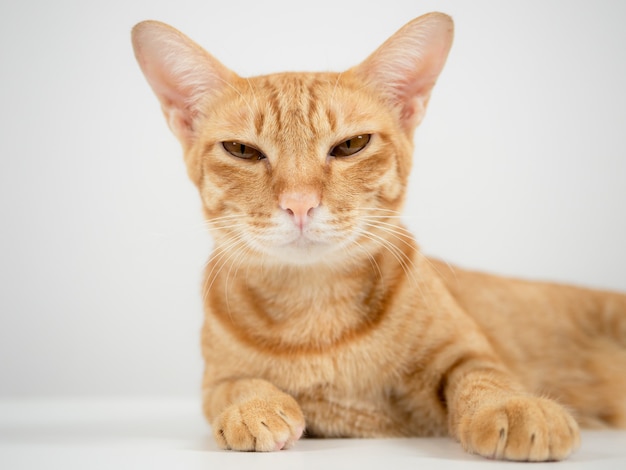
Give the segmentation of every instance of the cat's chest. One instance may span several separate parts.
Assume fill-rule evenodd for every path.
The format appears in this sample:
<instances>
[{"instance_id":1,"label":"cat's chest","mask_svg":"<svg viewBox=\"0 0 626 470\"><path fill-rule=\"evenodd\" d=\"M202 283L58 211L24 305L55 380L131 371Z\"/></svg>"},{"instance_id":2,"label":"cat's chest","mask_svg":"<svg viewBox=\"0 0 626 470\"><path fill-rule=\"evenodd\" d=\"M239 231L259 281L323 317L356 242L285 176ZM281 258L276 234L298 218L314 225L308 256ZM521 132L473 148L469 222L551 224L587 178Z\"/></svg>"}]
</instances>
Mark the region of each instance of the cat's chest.
<instances>
[{"instance_id":1,"label":"cat's chest","mask_svg":"<svg viewBox=\"0 0 626 470\"><path fill-rule=\"evenodd\" d=\"M436 395L428 386L411 390L414 404L410 413L404 403L409 386L404 375L415 359L412 352L416 351L412 339L416 335L413 327L416 323L408 323L400 310L364 317L363 312L340 303L335 305L309 304L306 318L298 315L284 322L263 320L261 316L251 315L244 327L231 317L225 322L208 312L204 345L208 372L214 379L247 376L263 378L295 397L306 415L310 433L325 436L349 436L360 437L399 436L415 434L430 435L445 433L444 418L435 403ZM427 429L416 429L422 422L435 423Z\"/></svg>"},{"instance_id":2,"label":"cat's chest","mask_svg":"<svg viewBox=\"0 0 626 470\"><path fill-rule=\"evenodd\" d=\"M403 355L401 341L395 341L392 322L375 316L369 318L352 303L319 301L292 306L291 314L279 319L272 309L279 313L290 308L277 302L270 305L259 302L251 302L243 307L241 302L238 311L225 314L219 311L208 310L204 325L203 346L207 366L219 375L255 375L270 381L286 391L301 393L312 390L345 390L347 394L362 395L364 391L377 389L380 383L391 383L398 374L397 370L403 367L402 361L397 360Z\"/></svg>"},{"instance_id":3,"label":"cat's chest","mask_svg":"<svg viewBox=\"0 0 626 470\"><path fill-rule=\"evenodd\" d=\"M309 354L329 351L370 333L380 325L384 312L378 301L378 295L352 281L338 286L331 283L300 283L296 285L285 284L274 288L244 286L228 300L221 299L213 305L212 312L239 340L254 348L276 355L293 354Z\"/></svg>"},{"instance_id":4,"label":"cat's chest","mask_svg":"<svg viewBox=\"0 0 626 470\"><path fill-rule=\"evenodd\" d=\"M385 285L354 277L328 283L328 276L305 281L284 278L280 285L271 282L267 285L244 283L229 296L213 295L207 305L204 343L207 362L220 361L238 369L247 368L263 373L265 377L289 390L323 387L331 383L336 389L358 391L375 389L379 382L391 383L410 359L409 344L417 335L414 329L419 327L419 322L411 321L413 306L397 297L385 301L386 292Z\"/></svg>"},{"instance_id":5,"label":"cat's chest","mask_svg":"<svg viewBox=\"0 0 626 470\"><path fill-rule=\"evenodd\" d=\"M393 361L384 351L354 345L324 355L276 360L270 360L266 365L265 378L295 397L307 418L307 429L310 435L324 437L380 437L422 435L445 435L445 415L438 403L434 390L427 386L416 387L407 383L402 375L401 364Z\"/></svg>"}]
</instances>

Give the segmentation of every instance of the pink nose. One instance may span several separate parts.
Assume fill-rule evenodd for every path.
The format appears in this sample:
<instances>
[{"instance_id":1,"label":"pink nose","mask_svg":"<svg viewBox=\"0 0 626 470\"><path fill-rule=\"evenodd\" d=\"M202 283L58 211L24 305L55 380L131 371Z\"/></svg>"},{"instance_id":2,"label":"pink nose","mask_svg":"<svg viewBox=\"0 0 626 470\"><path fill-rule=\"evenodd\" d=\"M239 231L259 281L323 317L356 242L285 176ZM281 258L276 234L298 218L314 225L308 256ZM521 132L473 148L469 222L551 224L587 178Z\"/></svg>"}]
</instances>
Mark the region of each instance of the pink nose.
<instances>
[{"instance_id":1,"label":"pink nose","mask_svg":"<svg viewBox=\"0 0 626 470\"><path fill-rule=\"evenodd\" d=\"M314 209L320 205L320 196L315 192L289 192L281 194L279 201L279 206L289 214L293 218L294 222L299 228L302 231L307 224L310 218L313 214Z\"/></svg>"}]
</instances>

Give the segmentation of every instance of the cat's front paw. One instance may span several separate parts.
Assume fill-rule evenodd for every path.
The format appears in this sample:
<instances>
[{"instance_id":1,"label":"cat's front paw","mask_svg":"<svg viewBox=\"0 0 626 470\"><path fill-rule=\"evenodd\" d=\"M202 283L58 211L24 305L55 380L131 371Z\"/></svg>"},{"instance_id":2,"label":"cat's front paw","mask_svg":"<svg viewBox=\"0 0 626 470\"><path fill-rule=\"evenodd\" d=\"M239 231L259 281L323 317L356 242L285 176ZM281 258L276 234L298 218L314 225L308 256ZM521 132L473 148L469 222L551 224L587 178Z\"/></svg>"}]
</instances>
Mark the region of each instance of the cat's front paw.
<instances>
[{"instance_id":1,"label":"cat's front paw","mask_svg":"<svg viewBox=\"0 0 626 470\"><path fill-rule=\"evenodd\" d=\"M579 428L572 416L563 408L551 400L534 397L514 397L494 405L487 405L480 408L471 416L461 420L458 430L458 436L463 446L467 451L491 458L521 461L540 461L561 460L569 456L580 444Z\"/></svg>"},{"instance_id":2,"label":"cat's front paw","mask_svg":"<svg viewBox=\"0 0 626 470\"><path fill-rule=\"evenodd\" d=\"M230 406L219 415L212 424L213 432L218 444L222 449L244 451L275 451L289 448L302 436L305 425L303 413L295 400L289 394L270 399L263 399L259 398L251 399L240 404Z\"/></svg>"}]
</instances>

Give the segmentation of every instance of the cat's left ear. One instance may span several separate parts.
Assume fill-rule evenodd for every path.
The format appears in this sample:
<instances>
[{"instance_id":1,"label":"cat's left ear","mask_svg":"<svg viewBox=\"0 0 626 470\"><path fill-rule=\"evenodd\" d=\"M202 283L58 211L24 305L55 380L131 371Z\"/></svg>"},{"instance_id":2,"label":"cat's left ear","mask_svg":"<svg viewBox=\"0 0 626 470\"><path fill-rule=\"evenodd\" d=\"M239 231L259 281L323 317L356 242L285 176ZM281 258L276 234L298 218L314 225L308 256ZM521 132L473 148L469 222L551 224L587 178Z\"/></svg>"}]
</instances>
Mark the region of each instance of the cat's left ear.
<instances>
[{"instance_id":1,"label":"cat's left ear","mask_svg":"<svg viewBox=\"0 0 626 470\"><path fill-rule=\"evenodd\" d=\"M432 89L444 65L451 46L454 33L453 21L449 16L442 13L429 13L413 20L400 29L362 63L349 71L380 92L392 107L398 110L402 124L407 132L411 132L423 119Z\"/></svg>"}]
</instances>

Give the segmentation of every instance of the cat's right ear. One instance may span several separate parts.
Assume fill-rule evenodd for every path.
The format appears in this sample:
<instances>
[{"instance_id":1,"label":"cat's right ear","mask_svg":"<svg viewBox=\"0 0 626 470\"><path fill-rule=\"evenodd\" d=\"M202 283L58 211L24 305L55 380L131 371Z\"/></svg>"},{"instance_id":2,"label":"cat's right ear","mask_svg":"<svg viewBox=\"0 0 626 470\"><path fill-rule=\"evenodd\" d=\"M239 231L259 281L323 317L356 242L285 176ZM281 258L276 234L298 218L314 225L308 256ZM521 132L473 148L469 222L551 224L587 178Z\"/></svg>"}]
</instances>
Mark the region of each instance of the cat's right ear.
<instances>
[{"instance_id":1,"label":"cat's right ear","mask_svg":"<svg viewBox=\"0 0 626 470\"><path fill-rule=\"evenodd\" d=\"M156 21L145 21L136 25L132 31L132 41L136 58L147 80L160 102L169 127L186 149L193 142L199 121L205 111L202 107L203 102L211 96L219 93L232 82L238 79L237 75L224 66L193 41L177 30L163 23Z\"/></svg>"}]
</instances>

